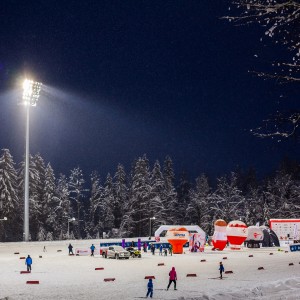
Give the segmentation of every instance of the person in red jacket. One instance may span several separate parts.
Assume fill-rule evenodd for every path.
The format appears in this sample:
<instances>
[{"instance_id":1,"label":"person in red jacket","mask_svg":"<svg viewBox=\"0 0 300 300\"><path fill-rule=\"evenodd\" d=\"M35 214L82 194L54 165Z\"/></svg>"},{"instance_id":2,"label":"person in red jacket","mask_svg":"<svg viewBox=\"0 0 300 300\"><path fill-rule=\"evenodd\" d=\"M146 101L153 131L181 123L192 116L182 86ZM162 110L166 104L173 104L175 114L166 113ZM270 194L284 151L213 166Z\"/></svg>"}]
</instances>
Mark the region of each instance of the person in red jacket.
<instances>
[{"instance_id":1,"label":"person in red jacket","mask_svg":"<svg viewBox=\"0 0 300 300\"><path fill-rule=\"evenodd\" d=\"M167 289L168 290L172 282L174 282L174 290L176 290L176 286L177 274L175 270L175 267L172 267L172 269L169 273L169 283Z\"/></svg>"}]
</instances>

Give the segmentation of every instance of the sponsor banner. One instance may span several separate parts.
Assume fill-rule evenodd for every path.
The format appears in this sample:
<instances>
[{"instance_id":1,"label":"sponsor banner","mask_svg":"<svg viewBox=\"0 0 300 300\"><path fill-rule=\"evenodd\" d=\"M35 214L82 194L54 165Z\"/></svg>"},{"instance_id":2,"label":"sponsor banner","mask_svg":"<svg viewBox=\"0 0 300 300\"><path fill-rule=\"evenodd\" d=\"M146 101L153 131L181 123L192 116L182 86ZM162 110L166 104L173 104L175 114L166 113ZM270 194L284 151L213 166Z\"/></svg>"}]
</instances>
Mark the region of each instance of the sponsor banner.
<instances>
[{"instance_id":1,"label":"sponsor banner","mask_svg":"<svg viewBox=\"0 0 300 300\"><path fill-rule=\"evenodd\" d=\"M205 240L205 236L197 233L192 233L190 234L189 235L189 250L192 252L203 252L204 250Z\"/></svg>"},{"instance_id":2,"label":"sponsor banner","mask_svg":"<svg viewBox=\"0 0 300 300\"><path fill-rule=\"evenodd\" d=\"M91 252L90 248L75 248L75 255L84 256L92 255L91 254ZM94 251L94 254L98 254L100 249L97 246Z\"/></svg>"},{"instance_id":3,"label":"sponsor banner","mask_svg":"<svg viewBox=\"0 0 300 300\"><path fill-rule=\"evenodd\" d=\"M289 245L290 249L291 252L300 251L300 244L293 244Z\"/></svg>"},{"instance_id":4,"label":"sponsor banner","mask_svg":"<svg viewBox=\"0 0 300 300\"><path fill-rule=\"evenodd\" d=\"M270 228L275 232L278 237L280 241L296 240L300 240L300 219L270 219Z\"/></svg>"}]
</instances>

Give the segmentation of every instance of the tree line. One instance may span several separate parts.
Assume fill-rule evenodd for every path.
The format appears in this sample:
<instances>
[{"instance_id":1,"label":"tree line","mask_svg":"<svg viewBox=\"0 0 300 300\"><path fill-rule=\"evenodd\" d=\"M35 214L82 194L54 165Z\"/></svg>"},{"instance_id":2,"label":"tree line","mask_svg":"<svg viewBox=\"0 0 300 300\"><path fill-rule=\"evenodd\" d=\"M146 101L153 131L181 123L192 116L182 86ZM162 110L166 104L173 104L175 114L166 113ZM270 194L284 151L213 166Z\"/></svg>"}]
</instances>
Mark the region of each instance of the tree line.
<instances>
[{"instance_id":1,"label":"tree line","mask_svg":"<svg viewBox=\"0 0 300 300\"><path fill-rule=\"evenodd\" d=\"M102 238L104 233L112 237L129 237L148 236L150 231L150 218L155 217L151 222L153 231L160 225L167 224L189 225L194 224L198 225L209 234L213 234L213 221L221 217L228 222L235 219L243 220L247 225L266 222L271 218L298 218L300 209L300 168L298 162L284 160L276 172L258 181L254 168L244 171L239 169L216 179L213 185L204 173L191 182L186 173L181 173L180 178L176 181L172 160L167 155L162 166L157 159L151 167L146 155L135 159L128 175L123 166L119 164L114 175L108 174L103 182L95 170L86 181L82 171L79 167L72 169L69 175L60 174L57 179L50 163L46 164L40 154L30 156L29 177L30 240L48 240ZM24 161L16 165L9 150L3 148L0 159L0 219L7 216L7 221L0 221L0 241L21 241L23 237L24 193Z\"/></svg>"}]
</instances>

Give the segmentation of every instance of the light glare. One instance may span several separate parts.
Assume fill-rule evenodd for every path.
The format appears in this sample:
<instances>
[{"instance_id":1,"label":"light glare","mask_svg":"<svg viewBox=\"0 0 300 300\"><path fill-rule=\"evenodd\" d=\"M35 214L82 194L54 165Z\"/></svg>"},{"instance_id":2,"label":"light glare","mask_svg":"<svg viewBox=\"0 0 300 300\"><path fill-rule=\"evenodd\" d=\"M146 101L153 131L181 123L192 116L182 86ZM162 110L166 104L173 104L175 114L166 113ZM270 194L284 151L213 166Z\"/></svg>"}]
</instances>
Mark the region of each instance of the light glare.
<instances>
[{"instance_id":1,"label":"light glare","mask_svg":"<svg viewBox=\"0 0 300 300\"><path fill-rule=\"evenodd\" d=\"M42 84L38 82L35 82L31 80L25 79L23 83L23 101L25 105L37 106L36 105L36 104L38 100Z\"/></svg>"}]
</instances>

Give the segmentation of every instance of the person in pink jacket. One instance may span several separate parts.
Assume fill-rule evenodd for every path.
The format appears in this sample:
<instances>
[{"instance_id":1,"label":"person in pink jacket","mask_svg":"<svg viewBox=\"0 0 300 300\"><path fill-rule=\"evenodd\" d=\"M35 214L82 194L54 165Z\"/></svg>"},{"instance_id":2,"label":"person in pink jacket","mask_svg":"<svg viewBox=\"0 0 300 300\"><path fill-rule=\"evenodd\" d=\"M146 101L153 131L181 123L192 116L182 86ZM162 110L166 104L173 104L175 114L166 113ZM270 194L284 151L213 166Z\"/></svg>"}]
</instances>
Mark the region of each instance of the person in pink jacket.
<instances>
[{"instance_id":1,"label":"person in pink jacket","mask_svg":"<svg viewBox=\"0 0 300 300\"><path fill-rule=\"evenodd\" d=\"M172 282L174 282L174 290L176 290L176 286L177 274L175 270L175 267L172 267L172 269L169 273L169 283L167 289L168 290Z\"/></svg>"}]
</instances>

